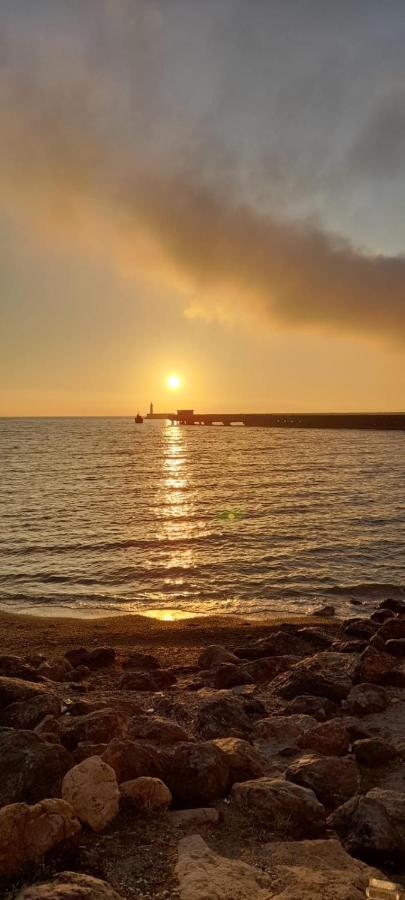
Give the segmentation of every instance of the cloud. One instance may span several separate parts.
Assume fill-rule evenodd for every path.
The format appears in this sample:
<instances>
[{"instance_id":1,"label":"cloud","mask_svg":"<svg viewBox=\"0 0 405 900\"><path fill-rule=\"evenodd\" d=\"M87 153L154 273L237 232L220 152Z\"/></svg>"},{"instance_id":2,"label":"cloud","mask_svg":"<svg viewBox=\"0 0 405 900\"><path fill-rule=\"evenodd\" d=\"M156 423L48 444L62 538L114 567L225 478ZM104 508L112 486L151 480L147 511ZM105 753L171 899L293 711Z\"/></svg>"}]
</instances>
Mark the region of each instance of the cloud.
<instances>
[{"instance_id":1,"label":"cloud","mask_svg":"<svg viewBox=\"0 0 405 900\"><path fill-rule=\"evenodd\" d=\"M359 134L354 142L348 160L348 166L358 175L377 177L392 177L403 171L405 163L405 86L401 85L383 93L374 104Z\"/></svg>"},{"instance_id":2,"label":"cloud","mask_svg":"<svg viewBox=\"0 0 405 900\"><path fill-rule=\"evenodd\" d=\"M15 52L6 54L0 91L0 127L4 137L0 152L0 192L3 205L11 214L28 221L50 248L66 245L78 252L107 257L125 277L152 278L179 296L188 314L212 316L242 323L248 318L285 327L356 334L405 344L405 256L390 257L366 252L308 220L297 221L265 214L240 199L231 178L224 181L204 174L204 169L191 163L180 165L174 154L166 159L147 160L133 133L119 129L114 116L114 90L106 71L89 71L87 65L66 68L55 47L51 59L20 54L25 66L15 65ZM134 111L135 122L145 121L144 109ZM148 104L147 88L142 103Z\"/></svg>"}]
</instances>

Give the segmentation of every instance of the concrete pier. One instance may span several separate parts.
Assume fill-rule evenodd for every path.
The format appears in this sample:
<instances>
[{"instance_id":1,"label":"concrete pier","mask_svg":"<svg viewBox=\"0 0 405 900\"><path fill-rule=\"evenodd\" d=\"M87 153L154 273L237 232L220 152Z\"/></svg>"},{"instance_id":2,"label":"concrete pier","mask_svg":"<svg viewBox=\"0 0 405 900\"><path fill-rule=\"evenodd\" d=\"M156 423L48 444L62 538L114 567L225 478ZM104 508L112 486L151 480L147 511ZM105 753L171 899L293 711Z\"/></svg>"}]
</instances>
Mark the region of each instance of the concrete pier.
<instances>
[{"instance_id":1,"label":"concrete pier","mask_svg":"<svg viewBox=\"0 0 405 900\"><path fill-rule=\"evenodd\" d=\"M182 425L222 425L226 426L237 425L256 427L285 428L334 429L388 430L393 431L405 431L405 413L261 413L197 413L192 410L178 410L176 414L171 414L167 417L173 422Z\"/></svg>"}]
</instances>

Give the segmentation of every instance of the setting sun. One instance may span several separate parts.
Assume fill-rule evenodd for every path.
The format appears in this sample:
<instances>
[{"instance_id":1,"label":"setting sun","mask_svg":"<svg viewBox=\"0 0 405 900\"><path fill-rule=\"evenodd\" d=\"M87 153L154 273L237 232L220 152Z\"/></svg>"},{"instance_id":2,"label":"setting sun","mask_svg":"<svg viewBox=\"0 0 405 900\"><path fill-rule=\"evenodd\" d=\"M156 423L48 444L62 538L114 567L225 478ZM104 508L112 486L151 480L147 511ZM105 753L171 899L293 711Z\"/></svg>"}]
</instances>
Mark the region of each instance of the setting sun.
<instances>
[{"instance_id":1,"label":"setting sun","mask_svg":"<svg viewBox=\"0 0 405 900\"><path fill-rule=\"evenodd\" d=\"M166 386L171 390L177 390L181 385L181 381L180 377L176 374L171 374L167 377L166 382Z\"/></svg>"}]
</instances>

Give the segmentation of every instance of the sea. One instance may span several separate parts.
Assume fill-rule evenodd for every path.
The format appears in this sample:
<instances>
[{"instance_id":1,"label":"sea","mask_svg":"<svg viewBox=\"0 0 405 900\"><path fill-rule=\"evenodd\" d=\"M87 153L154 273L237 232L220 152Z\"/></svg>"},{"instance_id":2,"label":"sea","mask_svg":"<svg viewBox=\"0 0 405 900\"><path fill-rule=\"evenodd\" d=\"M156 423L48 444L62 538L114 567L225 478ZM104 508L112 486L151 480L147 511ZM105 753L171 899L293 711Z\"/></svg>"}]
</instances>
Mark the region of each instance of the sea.
<instances>
[{"instance_id":1,"label":"sea","mask_svg":"<svg viewBox=\"0 0 405 900\"><path fill-rule=\"evenodd\" d=\"M307 613L332 603L337 615L358 614L376 607L383 597L405 596L405 432L283 429L214 426L180 426L151 420L137 425L131 417L91 418L9 418L0 420L0 609L52 614L144 613L166 619L195 614L266 615L270 613Z\"/></svg>"}]
</instances>

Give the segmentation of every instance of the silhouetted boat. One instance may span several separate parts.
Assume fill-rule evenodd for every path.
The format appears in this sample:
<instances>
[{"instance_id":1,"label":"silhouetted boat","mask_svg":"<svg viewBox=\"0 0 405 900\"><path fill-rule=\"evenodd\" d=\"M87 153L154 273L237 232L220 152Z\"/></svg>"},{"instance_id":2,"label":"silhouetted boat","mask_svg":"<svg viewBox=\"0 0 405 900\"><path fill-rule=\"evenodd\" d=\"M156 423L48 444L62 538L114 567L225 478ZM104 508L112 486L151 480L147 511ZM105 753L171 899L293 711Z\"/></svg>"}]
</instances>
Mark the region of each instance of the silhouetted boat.
<instances>
[{"instance_id":1,"label":"silhouetted boat","mask_svg":"<svg viewBox=\"0 0 405 900\"><path fill-rule=\"evenodd\" d=\"M136 424L142 424L143 422L143 417L138 413L135 418L134 420Z\"/></svg>"}]
</instances>

